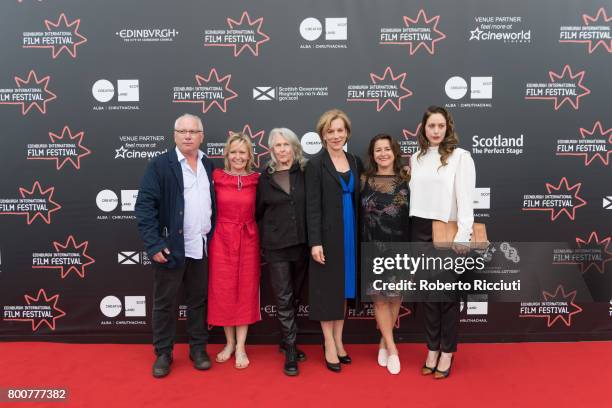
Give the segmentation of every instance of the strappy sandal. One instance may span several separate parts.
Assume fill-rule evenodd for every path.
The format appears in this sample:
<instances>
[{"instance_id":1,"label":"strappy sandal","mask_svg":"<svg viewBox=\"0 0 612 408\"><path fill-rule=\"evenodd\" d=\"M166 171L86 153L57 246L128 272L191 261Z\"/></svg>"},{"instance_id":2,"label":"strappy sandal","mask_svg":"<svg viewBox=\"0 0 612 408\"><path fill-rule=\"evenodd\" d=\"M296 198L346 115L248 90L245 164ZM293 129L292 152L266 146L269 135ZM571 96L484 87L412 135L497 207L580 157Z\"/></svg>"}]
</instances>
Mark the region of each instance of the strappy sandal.
<instances>
[{"instance_id":1,"label":"strappy sandal","mask_svg":"<svg viewBox=\"0 0 612 408\"><path fill-rule=\"evenodd\" d=\"M222 351L217 354L216 357L216 362L221 363L228 361L234 353L235 351L235 346L230 346L226 344L222 350Z\"/></svg>"}]
</instances>

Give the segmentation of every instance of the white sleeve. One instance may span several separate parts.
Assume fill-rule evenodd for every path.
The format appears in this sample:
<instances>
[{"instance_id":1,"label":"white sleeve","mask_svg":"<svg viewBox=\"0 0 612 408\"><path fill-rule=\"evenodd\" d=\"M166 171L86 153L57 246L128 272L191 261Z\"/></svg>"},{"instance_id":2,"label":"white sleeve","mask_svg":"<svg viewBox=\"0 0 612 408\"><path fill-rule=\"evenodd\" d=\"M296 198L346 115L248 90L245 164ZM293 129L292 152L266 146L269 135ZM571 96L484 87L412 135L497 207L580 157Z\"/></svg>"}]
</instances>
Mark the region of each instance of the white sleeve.
<instances>
[{"instance_id":1,"label":"white sleeve","mask_svg":"<svg viewBox=\"0 0 612 408\"><path fill-rule=\"evenodd\" d=\"M467 243L470 241L474 219L473 212L473 203L475 192L475 183L476 179L474 162L471 156L468 152L462 152L459 161L457 171L454 179L457 205L457 214L458 230L454 240L457 243Z\"/></svg>"}]
</instances>

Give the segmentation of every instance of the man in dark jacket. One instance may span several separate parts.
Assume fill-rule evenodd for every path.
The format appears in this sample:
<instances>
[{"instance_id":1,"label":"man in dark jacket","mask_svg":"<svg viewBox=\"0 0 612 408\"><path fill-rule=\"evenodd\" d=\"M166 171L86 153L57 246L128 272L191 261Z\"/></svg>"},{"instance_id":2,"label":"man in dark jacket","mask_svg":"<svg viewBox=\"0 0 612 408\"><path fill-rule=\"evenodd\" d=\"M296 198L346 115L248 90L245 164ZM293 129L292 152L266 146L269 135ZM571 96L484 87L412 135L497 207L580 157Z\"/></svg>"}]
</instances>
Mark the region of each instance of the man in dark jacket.
<instances>
[{"instance_id":1,"label":"man in dark jacket","mask_svg":"<svg viewBox=\"0 0 612 408\"><path fill-rule=\"evenodd\" d=\"M215 202L212 178L213 164L199 148L204 139L203 126L199 117L185 113L176 120L174 128L175 148L159 156L148 165L141 183L135 208L139 231L147 253L154 266L154 301L152 321L153 343L157 357L153 367L153 377L160 378L166 376L170 371L175 334L177 293L183 283L187 307L187 332L189 339L190 357L196 369L205 370L210 368L211 362L206 350L208 335L206 316L208 276L208 261L207 246L213 231L215 219Z\"/></svg>"}]
</instances>

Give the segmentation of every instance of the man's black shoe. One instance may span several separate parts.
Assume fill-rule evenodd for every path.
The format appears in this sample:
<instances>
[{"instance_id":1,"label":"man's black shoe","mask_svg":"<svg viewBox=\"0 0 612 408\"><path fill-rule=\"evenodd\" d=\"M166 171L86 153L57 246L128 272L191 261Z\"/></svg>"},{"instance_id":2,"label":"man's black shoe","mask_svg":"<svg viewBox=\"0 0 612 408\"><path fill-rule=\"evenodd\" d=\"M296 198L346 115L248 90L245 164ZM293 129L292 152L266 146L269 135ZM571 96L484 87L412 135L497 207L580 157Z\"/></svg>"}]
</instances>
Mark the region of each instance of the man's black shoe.
<instances>
[{"instance_id":1,"label":"man's black shoe","mask_svg":"<svg viewBox=\"0 0 612 408\"><path fill-rule=\"evenodd\" d=\"M299 374L297 358L297 350L295 345L286 345L284 349L285 359L283 370L286 375L291 376L295 376Z\"/></svg>"},{"instance_id":2,"label":"man's black shoe","mask_svg":"<svg viewBox=\"0 0 612 408\"><path fill-rule=\"evenodd\" d=\"M296 351L297 360L298 362L302 362L306 360L306 354L295 346L294 347ZM283 342L284 343L281 343L279 347L279 351L286 354L287 344Z\"/></svg>"},{"instance_id":3,"label":"man's black shoe","mask_svg":"<svg viewBox=\"0 0 612 408\"><path fill-rule=\"evenodd\" d=\"M168 375L170 371L170 366L173 360L171 354L163 354L157 355L157 357L153 365L152 373L154 378L160 378L164 377Z\"/></svg>"},{"instance_id":4,"label":"man's black shoe","mask_svg":"<svg viewBox=\"0 0 612 408\"><path fill-rule=\"evenodd\" d=\"M211 361L209 356L205 350L195 351L197 352L190 353L190 358L193 362L194 369L202 370L207 370L211 368Z\"/></svg>"}]
</instances>

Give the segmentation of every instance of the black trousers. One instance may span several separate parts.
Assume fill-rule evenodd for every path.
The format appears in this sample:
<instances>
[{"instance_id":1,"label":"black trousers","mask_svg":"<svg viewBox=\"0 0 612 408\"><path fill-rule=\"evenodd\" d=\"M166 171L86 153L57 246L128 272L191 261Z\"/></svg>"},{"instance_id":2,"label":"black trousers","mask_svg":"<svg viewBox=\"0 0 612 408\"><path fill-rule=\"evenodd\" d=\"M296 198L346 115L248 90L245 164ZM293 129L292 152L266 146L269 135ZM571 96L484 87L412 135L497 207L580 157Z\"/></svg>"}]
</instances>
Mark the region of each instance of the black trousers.
<instances>
[{"instance_id":1,"label":"black trousers","mask_svg":"<svg viewBox=\"0 0 612 408\"><path fill-rule=\"evenodd\" d=\"M421 303L423 313L427 346L429 350L435 351L440 350L446 353L456 352L457 348L457 335L459 319L460 315L459 302L454 301L452 302L425 302ZM412 240L416 242L432 242L432 220L416 217L412 217L411 222L412 232Z\"/></svg>"},{"instance_id":2,"label":"black trousers","mask_svg":"<svg viewBox=\"0 0 612 408\"><path fill-rule=\"evenodd\" d=\"M186 258L183 266L175 269L169 269L155 268L154 293L154 301L152 319L153 343L156 355L167 353L171 355L175 338L177 314L177 297L181 284L184 285L185 299L187 307L187 334L191 353L205 349L209 337L206 319L207 313L208 269L208 260L206 256L202 259Z\"/></svg>"},{"instance_id":3,"label":"black trousers","mask_svg":"<svg viewBox=\"0 0 612 408\"><path fill-rule=\"evenodd\" d=\"M301 299L299 299L306 276L308 261L308 257L302 257L296 261L285 261L273 262L268 264L268 273L273 293L276 301L277 309L277 316L280 324L282 337L281 342L287 344L295 344L298 330L296 322L297 310Z\"/></svg>"}]
</instances>

